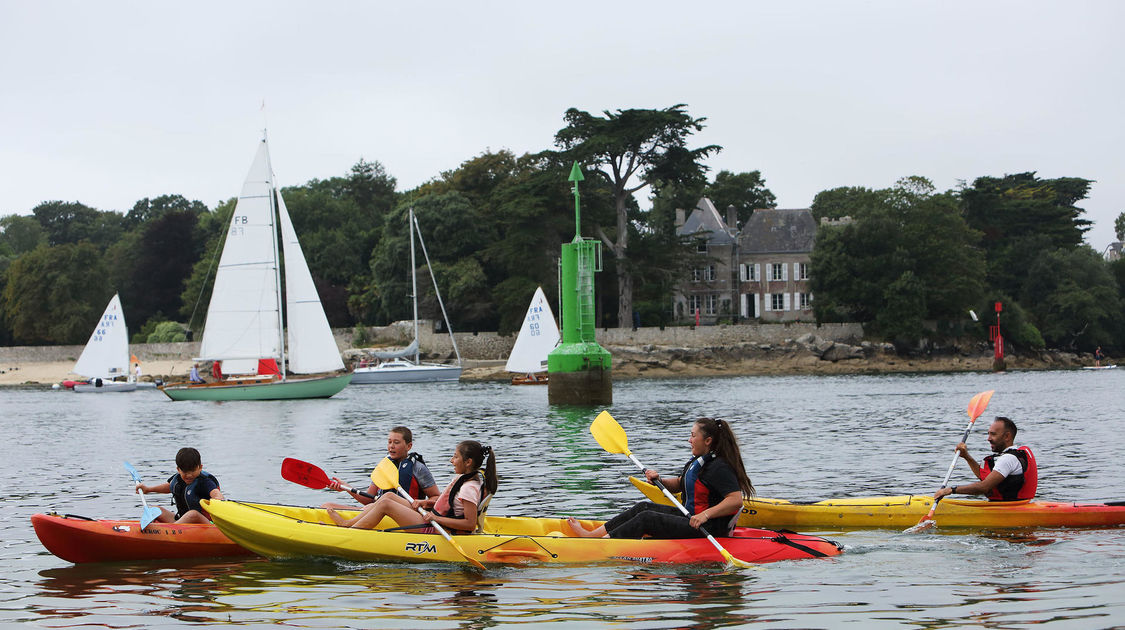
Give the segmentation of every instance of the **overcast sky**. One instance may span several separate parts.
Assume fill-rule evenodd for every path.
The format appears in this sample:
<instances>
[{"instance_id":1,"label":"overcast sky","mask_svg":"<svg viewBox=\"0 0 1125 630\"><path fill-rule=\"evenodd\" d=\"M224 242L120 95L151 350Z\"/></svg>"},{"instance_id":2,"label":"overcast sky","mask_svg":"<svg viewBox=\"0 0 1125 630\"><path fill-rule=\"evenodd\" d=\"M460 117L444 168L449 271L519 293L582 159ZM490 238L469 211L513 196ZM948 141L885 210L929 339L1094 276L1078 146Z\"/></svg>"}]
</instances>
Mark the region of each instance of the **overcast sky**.
<instances>
[{"instance_id":1,"label":"overcast sky","mask_svg":"<svg viewBox=\"0 0 1125 630\"><path fill-rule=\"evenodd\" d=\"M781 207L807 207L818 191L840 186L888 187L904 175L923 175L943 191L976 177L1034 170L1042 177L1077 176L1097 180L1083 206L1095 224L1086 240L1100 252L1113 238L1113 219L1125 209L1125 36L1125 3L1112 1L820 2L376 2L210 2L0 0L0 214L25 213L44 200L79 201L102 210L126 211L140 198L176 193L211 206L238 193L263 127L268 124L274 169L282 186L347 174L357 160L380 161L406 190L487 150L510 149L518 154L550 148L566 109L662 108L685 102L691 115L708 119L694 143L725 147L707 162L713 172L760 170Z\"/></svg>"}]
</instances>

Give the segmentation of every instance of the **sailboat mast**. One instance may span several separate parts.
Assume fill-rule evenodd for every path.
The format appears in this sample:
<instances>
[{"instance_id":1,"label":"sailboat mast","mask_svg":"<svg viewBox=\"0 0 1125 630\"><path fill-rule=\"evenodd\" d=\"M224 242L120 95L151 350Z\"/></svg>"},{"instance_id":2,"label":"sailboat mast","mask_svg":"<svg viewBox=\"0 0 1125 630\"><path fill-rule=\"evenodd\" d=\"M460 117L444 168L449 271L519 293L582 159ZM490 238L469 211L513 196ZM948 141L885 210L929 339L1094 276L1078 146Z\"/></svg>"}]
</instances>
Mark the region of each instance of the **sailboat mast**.
<instances>
[{"instance_id":1,"label":"sailboat mast","mask_svg":"<svg viewBox=\"0 0 1125 630\"><path fill-rule=\"evenodd\" d=\"M413 208L410 208L408 217L409 223L410 249L410 259L412 282L412 294L413 310L414 332L414 340L417 342L419 338L418 319L418 305L415 256L414 233L414 217ZM415 356L415 363L420 363L420 351L416 345Z\"/></svg>"},{"instance_id":2,"label":"sailboat mast","mask_svg":"<svg viewBox=\"0 0 1125 630\"><path fill-rule=\"evenodd\" d=\"M281 269L279 247L279 210L277 200L277 191L275 183L275 177L272 167L267 144L266 156L269 175L269 186L270 220L276 290L280 360L279 370L282 380L286 380L287 367L286 362L285 337L281 275ZM263 132L263 143L267 143L265 130Z\"/></svg>"}]
</instances>

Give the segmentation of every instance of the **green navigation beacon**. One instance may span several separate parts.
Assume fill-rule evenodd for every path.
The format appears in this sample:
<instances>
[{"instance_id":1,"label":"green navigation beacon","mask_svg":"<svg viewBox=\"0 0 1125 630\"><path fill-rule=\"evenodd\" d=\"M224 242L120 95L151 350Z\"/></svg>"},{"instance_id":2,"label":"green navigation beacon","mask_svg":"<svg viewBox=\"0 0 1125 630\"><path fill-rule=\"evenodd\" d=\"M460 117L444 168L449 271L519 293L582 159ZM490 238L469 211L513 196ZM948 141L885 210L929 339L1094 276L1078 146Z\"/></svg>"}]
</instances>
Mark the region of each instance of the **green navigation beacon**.
<instances>
[{"instance_id":1,"label":"green navigation beacon","mask_svg":"<svg viewBox=\"0 0 1125 630\"><path fill-rule=\"evenodd\" d=\"M581 236L578 182L584 179L580 166L575 162L569 177L574 187L576 233L573 241L562 245L559 267L561 342L548 356L548 404L573 405L612 405L611 355L595 341L596 326L594 290L594 273L602 271L601 244L597 239L586 239Z\"/></svg>"}]
</instances>

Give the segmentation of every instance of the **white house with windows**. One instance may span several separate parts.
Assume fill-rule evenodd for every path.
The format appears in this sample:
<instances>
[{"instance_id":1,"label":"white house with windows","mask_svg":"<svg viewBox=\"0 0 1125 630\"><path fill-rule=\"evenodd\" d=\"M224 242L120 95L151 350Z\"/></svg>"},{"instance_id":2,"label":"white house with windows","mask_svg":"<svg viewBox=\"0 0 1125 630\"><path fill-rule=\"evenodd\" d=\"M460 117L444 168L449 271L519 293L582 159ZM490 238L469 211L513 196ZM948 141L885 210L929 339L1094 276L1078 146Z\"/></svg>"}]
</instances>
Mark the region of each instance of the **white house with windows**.
<instances>
[{"instance_id":1,"label":"white house with windows","mask_svg":"<svg viewBox=\"0 0 1125 630\"><path fill-rule=\"evenodd\" d=\"M809 286L809 265L817 226L809 209L757 209L744 227L738 228L733 207L729 208L725 219L709 199L703 198L685 219L683 210L677 210L676 222L678 235L693 238L701 262L692 269L689 277L680 283L674 302L674 315L677 322L690 322L696 319L702 324L712 324L722 320L734 321L751 319L768 322L812 321L812 296Z\"/></svg>"},{"instance_id":2,"label":"white house with windows","mask_svg":"<svg viewBox=\"0 0 1125 630\"><path fill-rule=\"evenodd\" d=\"M739 315L744 318L773 322L812 320L812 296L809 286L809 263L815 238L816 224L809 209L760 209L755 211L747 223L739 233L736 246L739 276Z\"/></svg>"}]
</instances>

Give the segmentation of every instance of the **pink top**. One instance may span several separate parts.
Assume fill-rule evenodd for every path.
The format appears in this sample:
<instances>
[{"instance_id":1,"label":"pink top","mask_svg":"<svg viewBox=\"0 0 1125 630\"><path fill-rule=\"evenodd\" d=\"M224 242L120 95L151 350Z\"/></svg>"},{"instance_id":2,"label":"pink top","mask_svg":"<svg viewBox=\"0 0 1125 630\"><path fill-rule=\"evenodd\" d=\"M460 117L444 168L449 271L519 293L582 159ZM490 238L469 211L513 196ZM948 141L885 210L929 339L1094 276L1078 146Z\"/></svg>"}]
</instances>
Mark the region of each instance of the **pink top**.
<instances>
[{"instance_id":1,"label":"pink top","mask_svg":"<svg viewBox=\"0 0 1125 630\"><path fill-rule=\"evenodd\" d=\"M454 514L456 518L464 518L464 510L463 501L468 501L479 507L481 499L483 485L479 477L464 482L458 493L458 500L454 506ZM435 513L442 514L448 513L450 501L449 495L453 485L460 476L451 481L437 499L433 509Z\"/></svg>"}]
</instances>

